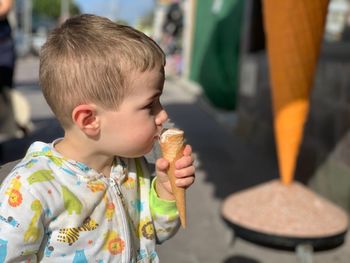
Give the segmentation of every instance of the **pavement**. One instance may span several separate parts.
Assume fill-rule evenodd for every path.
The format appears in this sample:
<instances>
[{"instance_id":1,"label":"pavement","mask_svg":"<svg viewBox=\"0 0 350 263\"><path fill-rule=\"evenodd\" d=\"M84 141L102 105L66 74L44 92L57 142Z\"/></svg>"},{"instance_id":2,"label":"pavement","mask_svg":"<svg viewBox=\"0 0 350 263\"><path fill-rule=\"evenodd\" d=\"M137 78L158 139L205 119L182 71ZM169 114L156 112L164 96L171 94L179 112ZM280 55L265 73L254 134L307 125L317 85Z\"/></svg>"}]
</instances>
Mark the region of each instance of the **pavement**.
<instances>
[{"instance_id":1,"label":"pavement","mask_svg":"<svg viewBox=\"0 0 350 263\"><path fill-rule=\"evenodd\" d=\"M251 143L241 140L234 130L236 118L234 113L217 110L210 105L203 95L200 88L194 84L177 77L168 76L166 82L162 101L173 123L186 132L187 142L192 145L195 154L197 170L195 184L187 191L188 225L186 229L181 229L176 236L157 247L161 262L172 263L281 263L301 262L293 251L285 251L261 246L244 240L235 236L233 230L221 219L220 210L222 201L231 194L278 177L275 150L261 149ZM16 86L27 98L31 106L31 115L35 128L27 138L11 140L4 143L3 147L6 153L4 157L6 162L21 158L29 144L35 140L50 141L62 135L62 131L45 101L38 86L38 59L30 56L18 59L16 74ZM350 236L348 233L344 244L334 249L314 253L312 261L321 263L336 262L342 263L349 262L350 254ZM156 156L157 150L149 155L150 160Z\"/></svg>"}]
</instances>

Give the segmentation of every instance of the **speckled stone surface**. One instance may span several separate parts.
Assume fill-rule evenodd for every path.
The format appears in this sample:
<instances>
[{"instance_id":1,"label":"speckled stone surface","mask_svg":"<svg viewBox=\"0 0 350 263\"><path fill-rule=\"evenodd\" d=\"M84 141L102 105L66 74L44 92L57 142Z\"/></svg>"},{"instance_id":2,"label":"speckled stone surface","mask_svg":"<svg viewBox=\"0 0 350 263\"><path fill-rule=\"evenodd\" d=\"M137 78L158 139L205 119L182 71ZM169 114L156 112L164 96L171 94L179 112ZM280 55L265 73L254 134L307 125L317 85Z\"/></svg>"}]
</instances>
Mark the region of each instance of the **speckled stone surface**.
<instances>
[{"instance_id":1,"label":"speckled stone surface","mask_svg":"<svg viewBox=\"0 0 350 263\"><path fill-rule=\"evenodd\" d=\"M318 195L300 183L294 182L290 185L284 185L278 180L273 180L231 195L225 201L222 208L223 214L226 219L238 225L255 231L273 235L303 238L328 237L345 232L348 226L348 218L346 213L339 207L322 197Z\"/></svg>"}]
</instances>

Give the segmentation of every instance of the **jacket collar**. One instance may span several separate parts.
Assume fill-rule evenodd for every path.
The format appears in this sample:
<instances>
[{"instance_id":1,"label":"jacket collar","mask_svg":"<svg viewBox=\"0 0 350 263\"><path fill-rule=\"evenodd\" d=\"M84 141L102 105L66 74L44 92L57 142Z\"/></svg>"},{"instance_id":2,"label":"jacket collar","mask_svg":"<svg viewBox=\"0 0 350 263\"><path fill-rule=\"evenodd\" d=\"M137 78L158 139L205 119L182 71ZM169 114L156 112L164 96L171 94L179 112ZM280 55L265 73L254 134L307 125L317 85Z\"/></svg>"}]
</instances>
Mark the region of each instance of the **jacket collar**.
<instances>
[{"instance_id":1,"label":"jacket collar","mask_svg":"<svg viewBox=\"0 0 350 263\"><path fill-rule=\"evenodd\" d=\"M29 148L24 159L28 159L30 160L34 157L43 157L47 158L50 163L60 168L73 175L77 175L81 179L85 181L97 180L104 176L100 173L93 169L89 167L85 164L74 160L68 159L63 156L57 151L55 150L54 145L63 139L60 138L48 144L43 142L34 142ZM110 177L117 180L120 183L124 181L128 172L127 163L124 158L115 157L111 170Z\"/></svg>"}]
</instances>

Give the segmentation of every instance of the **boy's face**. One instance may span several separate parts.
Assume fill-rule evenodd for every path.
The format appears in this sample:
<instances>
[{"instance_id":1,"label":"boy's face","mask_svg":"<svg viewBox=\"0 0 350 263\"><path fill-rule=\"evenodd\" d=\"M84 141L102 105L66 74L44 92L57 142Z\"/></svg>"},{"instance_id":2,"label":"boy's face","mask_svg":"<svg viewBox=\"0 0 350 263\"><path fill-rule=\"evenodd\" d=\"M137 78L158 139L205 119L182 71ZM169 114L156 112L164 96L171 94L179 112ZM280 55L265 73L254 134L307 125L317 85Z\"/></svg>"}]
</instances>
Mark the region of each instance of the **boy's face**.
<instances>
[{"instance_id":1,"label":"boy's face","mask_svg":"<svg viewBox=\"0 0 350 263\"><path fill-rule=\"evenodd\" d=\"M164 82L164 71L158 67L152 70L143 72L135 72L130 75L130 83L129 90L122 103L117 111L109 110L104 110L101 115L102 124L101 129L101 141L103 149L109 154L124 157L139 157L151 151L154 143L158 138L161 132L162 126L168 117L160 102L160 97L162 93Z\"/></svg>"}]
</instances>

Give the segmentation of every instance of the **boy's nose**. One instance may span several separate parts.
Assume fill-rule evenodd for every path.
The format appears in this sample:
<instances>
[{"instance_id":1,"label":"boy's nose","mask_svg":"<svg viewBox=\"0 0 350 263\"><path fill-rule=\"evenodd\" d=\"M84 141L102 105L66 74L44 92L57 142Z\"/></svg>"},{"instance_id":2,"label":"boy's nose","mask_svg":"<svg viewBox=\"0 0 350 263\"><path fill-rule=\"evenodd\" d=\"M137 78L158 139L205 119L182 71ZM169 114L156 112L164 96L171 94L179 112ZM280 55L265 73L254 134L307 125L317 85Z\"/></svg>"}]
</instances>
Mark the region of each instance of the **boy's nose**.
<instances>
[{"instance_id":1,"label":"boy's nose","mask_svg":"<svg viewBox=\"0 0 350 263\"><path fill-rule=\"evenodd\" d=\"M161 125L165 123L167 121L168 117L168 114L167 113L163 108L158 114L156 118L156 123L157 125Z\"/></svg>"}]
</instances>

